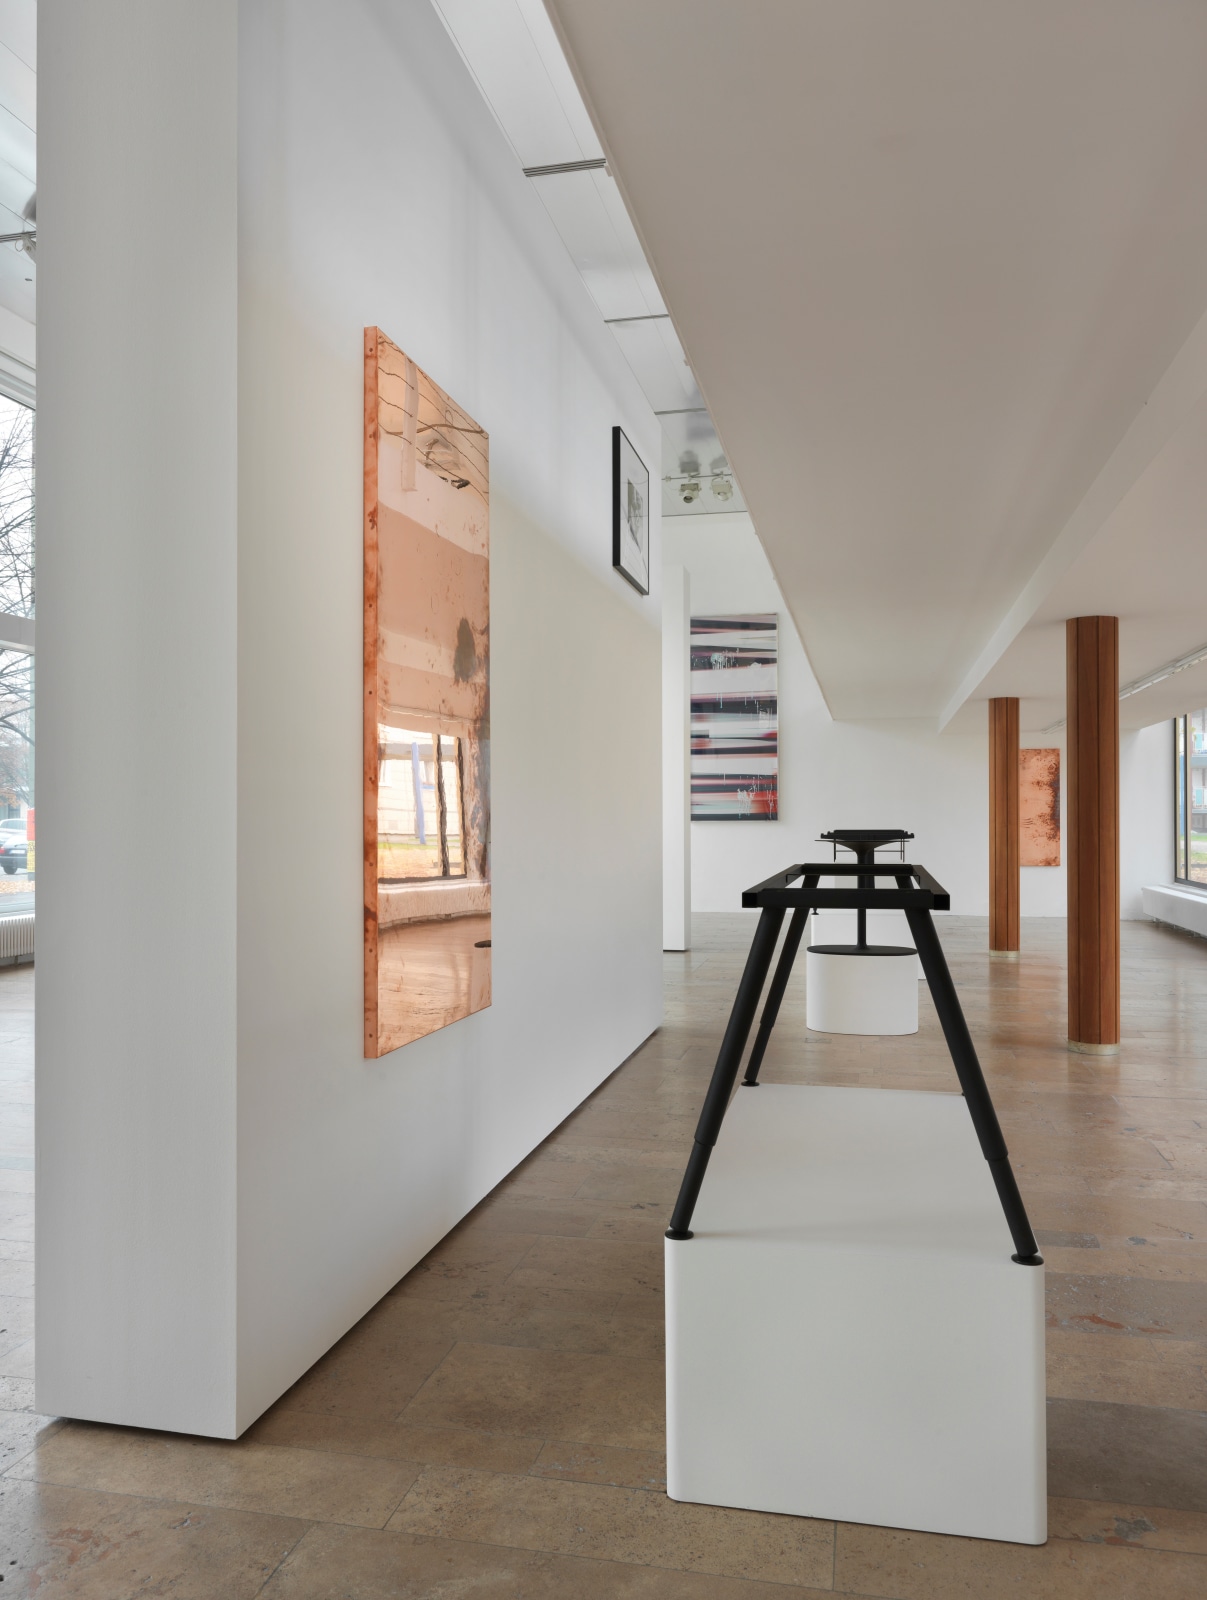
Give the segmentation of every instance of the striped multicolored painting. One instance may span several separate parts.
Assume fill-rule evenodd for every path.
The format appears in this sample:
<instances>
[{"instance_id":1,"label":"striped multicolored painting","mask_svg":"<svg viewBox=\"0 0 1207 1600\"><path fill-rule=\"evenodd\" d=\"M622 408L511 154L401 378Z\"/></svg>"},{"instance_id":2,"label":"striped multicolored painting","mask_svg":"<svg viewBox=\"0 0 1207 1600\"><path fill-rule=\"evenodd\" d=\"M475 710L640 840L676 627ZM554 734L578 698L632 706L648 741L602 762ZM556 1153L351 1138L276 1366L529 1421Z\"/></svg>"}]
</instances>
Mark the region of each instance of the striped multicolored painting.
<instances>
[{"instance_id":1,"label":"striped multicolored painting","mask_svg":"<svg viewBox=\"0 0 1207 1600\"><path fill-rule=\"evenodd\" d=\"M701 616L691 621L691 815L694 820L777 820L778 810L777 622L776 614Z\"/></svg>"}]
</instances>

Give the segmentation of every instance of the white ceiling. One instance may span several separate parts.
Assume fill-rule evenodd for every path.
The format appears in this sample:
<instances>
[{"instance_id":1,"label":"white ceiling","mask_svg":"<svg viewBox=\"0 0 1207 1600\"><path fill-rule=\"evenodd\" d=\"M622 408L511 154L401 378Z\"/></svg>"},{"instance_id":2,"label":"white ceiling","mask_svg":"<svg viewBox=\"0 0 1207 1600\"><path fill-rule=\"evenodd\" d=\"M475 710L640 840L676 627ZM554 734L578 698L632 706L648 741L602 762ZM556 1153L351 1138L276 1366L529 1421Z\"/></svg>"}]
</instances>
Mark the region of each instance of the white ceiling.
<instances>
[{"instance_id":1,"label":"white ceiling","mask_svg":"<svg viewBox=\"0 0 1207 1600\"><path fill-rule=\"evenodd\" d=\"M1193 0L658 0L547 0L577 80L834 715L953 717L970 696L1024 694L1027 721L1063 713L1062 617L1102 610L1120 615L1124 678L1207 641L1202 541L1207 475L1195 465L1207 371L1207 249L1207 4ZM1168 715L1170 694L1199 693L1190 672L1123 703L1127 718Z\"/></svg>"},{"instance_id":2,"label":"white ceiling","mask_svg":"<svg viewBox=\"0 0 1207 1600\"><path fill-rule=\"evenodd\" d=\"M1083 614L1117 615L1120 619L1120 679L1124 686L1164 664L1207 647L1207 399L1202 399L1173 438L1119 502L1096 535L1053 586L1027 627L1010 643L979 686L978 696L1019 694L1022 727L1033 732L1050 727L1065 716L1064 686L1065 617ZM1134 728L1207 704L1207 660L1121 701L1121 726ZM981 709L970 699L959 715L964 720Z\"/></svg>"},{"instance_id":3,"label":"white ceiling","mask_svg":"<svg viewBox=\"0 0 1207 1600\"><path fill-rule=\"evenodd\" d=\"M533 176L532 181L603 317L608 323L652 407L662 415L664 442L664 514L742 509L744 505L736 485L729 501L715 501L711 491L711 466L720 457L720 472L732 483L732 474L617 185L605 169ZM603 150L541 0L432 0L523 168L542 167L603 157ZM689 506L680 499L681 457L692 451L702 471L702 496Z\"/></svg>"},{"instance_id":4,"label":"white ceiling","mask_svg":"<svg viewBox=\"0 0 1207 1600\"><path fill-rule=\"evenodd\" d=\"M0 234L19 232L28 227L21 214L36 188L36 0L0 0ZM35 321L35 267L32 259L12 243L0 245L0 305L30 324Z\"/></svg>"}]
</instances>

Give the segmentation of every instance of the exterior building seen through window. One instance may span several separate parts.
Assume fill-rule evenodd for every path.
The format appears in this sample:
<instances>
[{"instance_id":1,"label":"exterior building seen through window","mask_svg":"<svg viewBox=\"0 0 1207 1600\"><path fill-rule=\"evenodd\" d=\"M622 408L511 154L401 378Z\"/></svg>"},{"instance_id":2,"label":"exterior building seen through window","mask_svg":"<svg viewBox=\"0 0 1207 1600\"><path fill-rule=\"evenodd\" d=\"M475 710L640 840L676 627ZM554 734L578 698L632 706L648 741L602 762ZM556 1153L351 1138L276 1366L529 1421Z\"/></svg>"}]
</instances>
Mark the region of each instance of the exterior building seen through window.
<instances>
[{"instance_id":1,"label":"exterior building seen through window","mask_svg":"<svg viewBox=\"0 0 1207 1600\"><path fill-rule=\"evenodd\" d=\"M1207 888L1207 708L1175 718L1175 836L1176 846L1175 879Z\"/></svg>"}]
</instances>

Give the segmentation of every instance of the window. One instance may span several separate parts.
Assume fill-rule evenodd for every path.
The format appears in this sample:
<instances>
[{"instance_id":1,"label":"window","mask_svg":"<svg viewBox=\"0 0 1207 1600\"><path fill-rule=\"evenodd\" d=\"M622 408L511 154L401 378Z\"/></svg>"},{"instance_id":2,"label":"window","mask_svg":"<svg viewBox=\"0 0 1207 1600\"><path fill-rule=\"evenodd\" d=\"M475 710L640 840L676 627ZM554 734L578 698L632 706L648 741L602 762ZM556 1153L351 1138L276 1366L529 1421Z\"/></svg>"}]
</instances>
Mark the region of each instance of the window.
<instances>
[{"instance_id":1,"label":"window","mask_svg":"<svg viewBox=\"0 0 1207 1600\"><path fill-rule=\"evenodd\" d=\"M34 614L34 422L32 409L0 394L0 869L0 914L31 909L34 884L34 765L33 660L29 624Z\"/></svg>"},{"instance_id":2,"label":"window","mask_svg":"<svg viewBox=\"0 0 1207 1600\"><path fill-rule=\"evenodd\" d=\"M1207 887L1207 708L1175 719L1175 849L1175 876L1177 880Z\"/></svg>"},{"instance_id":3,"label":"window","mask_svg":"<svg viewBox=\"0 0 1207 1600\"><path fill-rule=\"evenodd\" d=\"M466 876L461 822L463 783L461 739L453 735L382 726L379 730L378 869L380 883Z\"/></svg>"}]
</instances>

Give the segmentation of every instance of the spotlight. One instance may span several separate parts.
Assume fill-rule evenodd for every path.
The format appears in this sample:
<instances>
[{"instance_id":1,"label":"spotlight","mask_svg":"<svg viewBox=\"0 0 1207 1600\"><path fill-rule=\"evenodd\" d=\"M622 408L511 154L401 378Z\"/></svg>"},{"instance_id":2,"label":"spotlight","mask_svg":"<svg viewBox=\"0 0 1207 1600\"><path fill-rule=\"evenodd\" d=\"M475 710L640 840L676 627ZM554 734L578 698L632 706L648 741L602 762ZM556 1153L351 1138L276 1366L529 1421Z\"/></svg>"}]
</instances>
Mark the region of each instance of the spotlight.
<instances>
[{"instance_id":1,"label":"spotlight","mask_svg":"<svg viewBox=\"0 0 1207 1600\"><path fill-rule=\"evenodd\" d=\"M731 479L723 474L715 474L711 481L711 493L716 500L722 503L727 503L733 498L733 485Z\"/></svg>"},{"instance_id":2,"label":"spotlight","mask_svg":"<svg viewBox=\"0 0 1207 1600\"><path fill-rule=\"evenodd\" d=\"M693 505L699 499L701 492L701 483L696 478L688 478L681 482L679 489L679 495L683 503L687 505Z\"/></svg>"}]
</instances>

